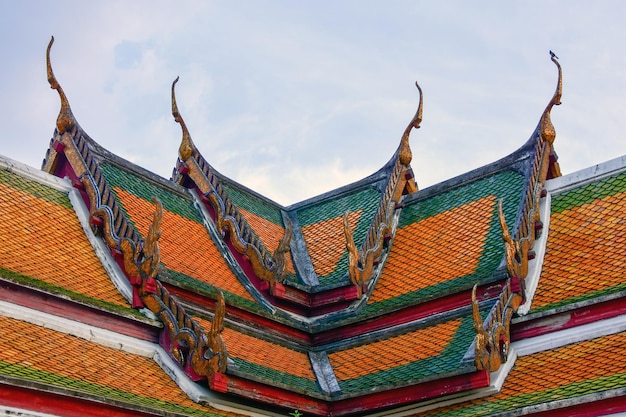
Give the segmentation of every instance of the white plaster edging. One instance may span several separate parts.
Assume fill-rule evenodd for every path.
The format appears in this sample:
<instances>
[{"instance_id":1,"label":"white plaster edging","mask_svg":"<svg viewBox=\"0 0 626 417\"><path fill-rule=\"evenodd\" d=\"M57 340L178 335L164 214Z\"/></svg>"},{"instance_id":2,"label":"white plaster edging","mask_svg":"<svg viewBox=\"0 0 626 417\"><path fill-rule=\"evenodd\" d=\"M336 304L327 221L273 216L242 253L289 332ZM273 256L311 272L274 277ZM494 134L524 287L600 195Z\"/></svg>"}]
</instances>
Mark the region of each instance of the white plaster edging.
<instances>
[{"instance_id":1,"label":"white plaster edging","mask_svg":"<svg viewBox=\"0 0 626 417\"><path fill-rule=\"evenodd\" d=\"M30 166L1 155L0 156L0 168L8 170L26 178L59 191L69 192L73 188L70 182L66 179L62 179Z\"/></svg>"},{"instance_id":2,"label":"white plaster edging","mask_svg":"<svg viewBox=\"0 0 626 417\"><path fill-rule=\"evenodd\" d=\"M510 345L515 348L519 356L524 356L547 350L555 349L566 345L626 331L626 315L621 315L615 317L573 327L568 329L553 332L546 334L514 342Z\"/></svg>"},{"instance_id":3,"label":"white plaster edging","mask_svg":"<svg viewBox=\"0 0 626 417\"><path fill-rule=\"evenodd\" d=\"M593 182L603 178L616 175L626 170L626 155L580 170L570 174L552 179L546 181L545 185L547 190L553 192L561 192Z\"/></svg>"},{"instance_id":4,"label":"white plaster edging","mask_svg":"<svg viewBox=\"0 0 626 417\"><path fill-rule=\"evenodd\" d=\"M42 327L73 336L107 347L145 357L152 357L156 344L145 341L97 327L29 308L3 301L0 301L0 315L20 320Z\"/></svg>"},{"instance_id":5,"label":"white plaster edging","mask_svg":"<svg viewBox=\"0 0 626 417\"><path fill-rule=\"evenodd\" d=\"M96 344L136 355L153 359L159 366L177 385L187 396L195 402L210 406L214 408L255 417L273 416L278 417L283 415L256 411L252 407L241 405L229 400L224 399L219 395L205 387L192 381L162 347L158 344L142 340L76 321L7 302L0 300L0 316L8 317L27 322L48 329L77 337ZM35 417L48 417L48 415L39 415L30 413Z\"/></svg>"},{"instance_id":6,"label":"white plaster edging","mask_svg":"<svg viewBox=\"0 0 626 417\"><path fill-rule=\"evenodd\" d=\"M132 302L132 289L130 283L110 252L103 240L95 236L91 228L89 221L89 213L82 198L77 190L73 189L69 191L68 195L78 219L82 227L84 232L95 252L95 253L114 285L125 299L130 303ZM154 316L149 318L155 319Z\"/></svg>"},{"instance_id":7,"label":"white plaster edging","mask_svg":"<svg viewBox=\"0 0 626 417\"><path fill-rule=\"evenodd\" d=\"M4 416L25 417L59 417L61 416L46 413L42 413L28 410L19 408L11 407L0 405L0 415Z\"/></svg>"},{"instance_id":8,"label":"white plaster edging","mask_svg":"<svg viewBox=\"0 0 626 417\"><path fill-rule=\"evenodd\" d=\"M522 315L527 314L530 309L534 295L538 286L539 282L546 250L551 216L551 194L548 192L546 196L540 201L540 218L543 223L541 235L534 243L533 248L536 257L528 262L528 272L525 281L525 303L518 307L517 314Z\"/></svg>"}]
</instances>

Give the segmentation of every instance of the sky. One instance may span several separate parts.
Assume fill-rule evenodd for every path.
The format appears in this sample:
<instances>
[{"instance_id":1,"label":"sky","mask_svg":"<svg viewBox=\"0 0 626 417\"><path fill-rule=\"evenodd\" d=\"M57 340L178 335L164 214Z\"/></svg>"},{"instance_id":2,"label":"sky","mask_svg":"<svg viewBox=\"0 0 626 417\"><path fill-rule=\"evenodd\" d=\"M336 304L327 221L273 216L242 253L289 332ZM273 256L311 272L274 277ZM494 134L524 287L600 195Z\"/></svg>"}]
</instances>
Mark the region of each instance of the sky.
<instances>
[{"instance_id":1,"label":"sky","mask_svg":"<svg viewBox=\"0 0 626 417\"><path fill-rule=\"evenodd\" d=\"M90 136L108 150L168 179L175 164L182 131L171 116L170 87L178 75L177 104L197 147L214 169L285 206L361 179L381 168L392 156L417 107L418 94L414 84L417 80L425 93L422 128L411 133L412 166L421 189L500 159L519 148L530 137L555 90L558 73L547 52L554 50L563 68L563 103L551 112L557 135L555 146L564 175L626 154L626 1L421 1L417 0L359 1L44 1L0 1L0 80L0 121L3 127L0 154L39 168L54 131L60 100L46 80L45 51L51 35L56 39L51 53L54 72L67 96L77 121Z\"/></svg>"}]
</instances>

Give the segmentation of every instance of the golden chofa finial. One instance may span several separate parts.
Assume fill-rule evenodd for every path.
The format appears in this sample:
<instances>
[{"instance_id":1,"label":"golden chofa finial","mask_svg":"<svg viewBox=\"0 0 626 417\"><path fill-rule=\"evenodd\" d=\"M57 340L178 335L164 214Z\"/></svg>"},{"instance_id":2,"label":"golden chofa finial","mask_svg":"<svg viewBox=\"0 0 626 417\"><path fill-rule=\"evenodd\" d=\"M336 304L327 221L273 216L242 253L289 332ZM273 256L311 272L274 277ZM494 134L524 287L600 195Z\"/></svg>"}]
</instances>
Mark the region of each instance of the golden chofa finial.
<instances>
[{"instance_id":1,"label":"golden chofa finial","mask_svg":"<svg viewBox=\"0 0 626 417\"><path fill-rule=\"evenodd\" d=\"M180 80L178 76L174 81L172 85L171 93L172 99L172 113L174 118L176 122L180 124L182 131L182 135L183 135L180 147L179 148L179 155L182 161L186 161L192 154L195 148L190 136L189 132L183 119L179 112L176 101L175 92L175 85Z\"/></svg>"},{"instance_id":2,"label":"golden chofa finial","mask_svg":"<svg viewBox=\"0 0 626 417\"><path fill-rule=\"evenodd\" d=\"M46 54L47 74L48 80L50 87L58 92L61 102L61 108L57 120L57 129L60 134L63 134L74 126L74 119L66 95L55 77L52 69L50 57L50 51L54 41L54 37L52 36L47 48Z\"/></svg>"},{"instance_id":3,"label":"golden chofa finial","mask_svg":"<svg viewBox=\"0 0 626 417\"><path fill-rule=\"evenodd\" d=\"M405 130L403 135L401 141L398 153L400 161L403 165L408 166L412 159L412 153L409 144L409 139L410 131L414 128L419 130L422 119L423 100L423 96L421 88L417 82L414 82L419 92L419 103L417 111L415 115Z\"/></svg>"},{"instance_id":4,"label":"golden chofa finial","mask_svg":"<svg viewBox=\"0 0 626 417\"><path fill-rule=\"evenodd\" d=\"M557 57L552 51L549 51L551 57L551 61L554 62L558 70L558 81L556 90L551 100L545 110L541 118L540 133L543 139L552 144L556 137L556 132L550 118L550 113L553 106L561 104L562 88L562 70Z\"/></svg>"}]
</instances>

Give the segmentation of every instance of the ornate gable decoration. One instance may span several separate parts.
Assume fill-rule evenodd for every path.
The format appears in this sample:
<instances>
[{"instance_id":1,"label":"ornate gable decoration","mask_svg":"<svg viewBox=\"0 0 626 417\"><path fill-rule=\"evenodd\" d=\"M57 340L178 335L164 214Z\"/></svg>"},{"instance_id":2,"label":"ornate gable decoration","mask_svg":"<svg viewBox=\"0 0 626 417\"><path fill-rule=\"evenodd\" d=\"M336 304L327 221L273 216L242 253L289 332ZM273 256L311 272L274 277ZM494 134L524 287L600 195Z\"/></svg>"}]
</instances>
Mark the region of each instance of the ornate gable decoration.
<instances>
[{"instance_id":1,"label":"ornate gable decoration","mask_svg":"<svg viewBox=\"0 0 626 417\"><path fill-rule=\"evenodd\" d=\"M238 208L228 196L223 187L220 179L213 167L207 162L197 149L192 140L186 125L178 109L175 96L175 86L179 79L178 76L172 85L172 113L176 122L180 124L182 131L182 140L179 149L179 160L172 176L172 180L184 186L187 176L198 188L204 201L210 204L214 216L213 220L217 228L225 238L230 238L230 242L236 251L248 258L257 277L268 283L270 288L274 287L275 283L282 282L285 274L285 258L289 250L289 246L292 234L292 225L288 220L285 226L285 232L278 246L274 252L270 253L245 219Z\"/></svg>"},{"instance_id":2,"label":"ornate gable decoration","mask_svg":"<svg viewBox=\"0 0 626 417\"><path fill-rule=\"evenodd\" d=\"M67 98L53 73L50 61L50 51L55 38L51 38L46 54L48 79L52 88L58 91L61 101L61 109L57 121L57 129L41 169L53 174L70 177L90 212L90 223L95 234L102 237L115 259L119 262L133 289L132 307L136 308L147 307L165 323L164 346L195 381L207 377L211 386L221 373L225 373L228 354L221 335L225 310L224 296L218 290L215 315L210 331L206 332L180 305L157 279L160 266L160 253L158 242L161 235L161 225L163 210L161 202L154 197L155 210L147 238L143 239L126 218L91 152L92 141L82 130L72 115Z\"/></svg>"},{"instance_id":3,"label":"ornate gable decoration","mask_svg":"<svg viewBox=\"0 0 626 417\"><path fill-rule=\"evenodd\" d=\"M377 211L364 242L358 250L355 244L352 231L348 222L348 212L344 216L344 232L349 258L349 274L352 284L358 287L360 295L367 290L367 285L372 275L374 267L383 250L392 238L393 234L393 220L394 214L403 195L413 193L418 190L410 164L412 158L412 154L409 144L409 136L412 129L419 129L422 119L423 98L422 91L417 81L415 84L419 93L419 104L416 113L404 132L395 155L395 163L387 183L385 191L381 197Z\"/></svg>"},{"instance_id":4,"label":"ornate gable decoration","mask_svg":"<svg viewBox=\"0 0 626 417\"><path fill-rule=\"evenodd\" d=\"M551 59L558 68L557 89L541 117L532 156L534 156L527 176L526 191L523 197L521 210L515 236L511 234L504 218L502 206L503 202L499 200L498 213L505 250L505 256L508 278L499 297L484 323L480 316L475 285L472 294L472 304L475 330L477 334L475 342L475 364L478 370L485 369L494 372L506 361L510 342L510 322L513 315L526 298L526 279L528 272L528 261L534 257L532 250L537 236L542 232L543 226L540 216L540 199L545 195L544 186L546 179L561 175L553 145L556 135L554 127L550 119L550 113L553 106L561 104L562 86L562 70L555 54L550 50Z\"/></svg>"}]
</instances>

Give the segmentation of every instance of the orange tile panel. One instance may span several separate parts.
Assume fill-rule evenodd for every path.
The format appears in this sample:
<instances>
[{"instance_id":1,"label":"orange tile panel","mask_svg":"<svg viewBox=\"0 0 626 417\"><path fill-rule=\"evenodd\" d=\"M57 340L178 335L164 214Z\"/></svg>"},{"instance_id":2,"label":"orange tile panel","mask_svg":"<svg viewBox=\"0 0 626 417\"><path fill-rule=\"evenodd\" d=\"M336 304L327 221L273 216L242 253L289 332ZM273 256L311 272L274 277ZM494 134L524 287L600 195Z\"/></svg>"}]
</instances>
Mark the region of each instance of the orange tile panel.
<instances>
[{"instance_id":1,"label":"orange tile panel","mask_svg":"<svg viewBox=\"0 0 626 417\"><path fill-rule=\"evenodd\" d=\"M0 252L0 267L75 292L100 300L127 307L129 303L123 298L102 266L86 236L74 211L0 182L0 241L2 245Z\"/></svg>"},{"instance_id":2,"label":"orange tile panel","mask_svg":"<svg viewBox=\"0 0 626 417\"><path fill-rule=\"evenodd\" d=\"M491 402L495 402L526 394L537 395L546 400L540 393L544 391L582 382L598 380L618 374L626 374L626 331L586 341L580 342L518 358L515 363L504 384L500 393L492 396L463 403L444 409L439 409L427 414L436 414ZM601 391L600 381L597 390Z\"/></svg>"},{"instance_id":3,"label":"orange tile panel","mask_svg":"<svg viewBox=\"0 0 626 417\"><path fill-rule=\"evenodd\" d=\"M492 195L455 208L406 226L397 230L388 259L369 303L383 301L410 292L421 289L472 273L478 266L495 208L496 198Z\"/></svg>"},{"instance_id":4,"label":"orange tile panel","mask_svg":"<svg viewBox=\"0 0 626 417\"><path fill-rule=\"evenodd\" d=\"M282 372L311 380L316 380L315 376L311 368L311 364L307 354L289 349L274 343L263 340L244 334L232 329L225 328L222 335L224 339L229 356L233 358L238 358L255 364ZM205 330L211 329L211 322L200 318L193 317Z\"/></svg>"},{"instance_id":5,"label":"orange tile panel","mask_svg":"<svg viewBox=\"0 0 626 417\"><path fill-rule=\"evenodd\" d=\"M624 283L624 269L626 265L626 212L624 208L626 204L626 193L621 193L551 215L547 248L538 289L532 303L534 309L574 297L581 296L616 285Z\"/></svg>"},{"instance_id":6,"label":"orange tile panel","mask_svg":"<svg viewBox=\"0 0 626 417\"><path fill-rule=\"evenodd\" d=\"M193 402L152 359L135 355L89 342L79 338L7 317L0 317L0 329L10 329L12 335L3 335L3 347L0 351L0 360L13 364L23 365L29 368L127 392L146 398L164 401L195 409L209 411L209 407L203 407ZM226 413L222 415L236 415Z\"/></svg>"},{"instance_id":7,"label":"orange tile panel","mask_svg":"<svg viewBox=\"0 0 626 417\"><path fill-rule=\"evenodd\" d=\"M254 300L234 274L211 239L203 224L198 223L164 209L162 221L162 234L159 240L159 245L162 263L168 268L184 274L250 300ZM114 188L122 203L124 208L141 234L146 237L153 218L154 204L118 188Z\"/></svg>"},{"instance_id":8,"label":"orange tile panel","mask_svg":"<svg viewBox=\"0 0 626 417\"><path fill-rule=\"evenodd\" d=\"M356 378L428 358L438 356L445 348L461 324L461 319L456 319L429 328L418 330L413 332L349 349L332 353L328 355L336 377L339 381Z\"/></svg>"},{"instance_id":9,"label":"orange tile panel","mask_svg":"<svg viewBox=\"0 0 626 417\"><path fill-rule=\"evenodd\" d=\"M266 219L239 207L238 209L268 250L273 253L277 248L285 232L284 228ZM290 253L286 253L286 272L294 274L295 272Z\"/></svg>"},{"instance_id":10,"label":"orange tile panel","mask_svg":"<svg viewBox=\"0 0 626 417\"><path fill-rule=\"evenodd\" d=\"M346 250L346 243L344 235L343 215L320 222L315 223L302 227L302 232L314 269L318 276L327 276L335 270L339 261ZM348 217L348 221L352 230L354 230L362 213L362 209L354 212L349 212Z\"/></svg>"}]
</instances>

